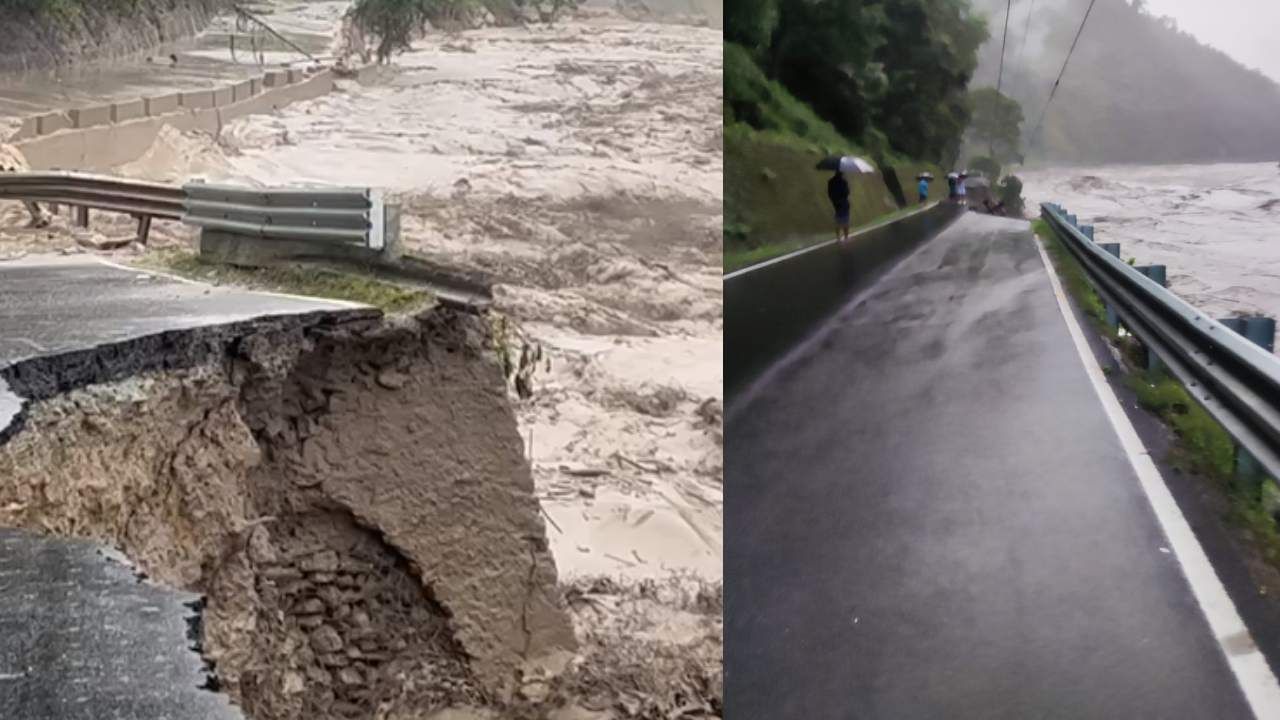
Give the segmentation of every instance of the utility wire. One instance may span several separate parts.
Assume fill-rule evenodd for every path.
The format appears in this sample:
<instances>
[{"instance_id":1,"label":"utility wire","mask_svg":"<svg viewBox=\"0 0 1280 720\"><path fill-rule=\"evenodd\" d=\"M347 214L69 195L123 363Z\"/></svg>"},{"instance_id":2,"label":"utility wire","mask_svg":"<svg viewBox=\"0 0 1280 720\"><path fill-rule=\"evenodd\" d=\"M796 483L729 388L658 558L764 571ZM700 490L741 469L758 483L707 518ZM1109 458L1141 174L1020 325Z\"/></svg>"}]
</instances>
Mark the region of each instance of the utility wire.
<instances>
[{"instance_id":1,"label":"utility wire","mask_svg":"<svg viewBox=\"0 0 1280 720\"><path fill-rule=\"evenodd\" d=\"M1022 68L1022 61L1025 54L1025 50L1030 26L1036 0L1031 0L1029 5L1017 59L1015 63L1017 67Z\"/></svg>"},{"instance_id":2,"label":"utility wire","mask_svg":"<svg viewBox=\"0 0 1280 720\"><path fill-rule=\"evenodd\" d=\"M1005 53L1009 23L1011 11L1012 0L1007 0L1006 15L1003 32L1000 60L996 90L999 93L1002 83L1003 72Z\"/></svg>"},{"instance_id":3,"label":"utility wire","mask_svg":"<svg viewBox=\"0 0 1280 720\"><path fill-rule=\"evenodd\" d=\"M1068 64L1079 40L1088 18L1097 0L1090 0L1090 3L1069 49L1059 73L1052 87L1048 98L1043 108L1034 130L1032 132L1033 139L1039 131L1044 120L1049 106L1055 95Z\"/></svg>"}]
</instances>

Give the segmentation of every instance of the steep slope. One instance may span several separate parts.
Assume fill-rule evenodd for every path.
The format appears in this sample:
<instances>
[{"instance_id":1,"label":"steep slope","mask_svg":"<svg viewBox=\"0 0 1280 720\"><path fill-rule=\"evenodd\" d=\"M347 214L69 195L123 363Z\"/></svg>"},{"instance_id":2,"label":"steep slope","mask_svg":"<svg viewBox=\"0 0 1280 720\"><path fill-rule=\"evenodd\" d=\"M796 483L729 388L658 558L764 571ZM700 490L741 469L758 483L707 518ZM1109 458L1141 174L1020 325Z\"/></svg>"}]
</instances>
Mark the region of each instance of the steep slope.
<instances>
[{"instance_id":1,"label":"steep slope","mask_svg":"<svg viewBox=\"0 0 1280 720\"><path fill-rule=\"evenodd\" d=\"M1154 17L1140 6L1121 0L1098 0L1039 134L1031 133L1090 0L1037 0L1029 26L1026 22L1029 0L1014 2L1005 57L1003 90L1021 103L1027 116L1025 144L1028 158L1058 162L1195 162L1271 160L1280 152L1280 85L1179 30L1172 20ZM975 6L989 18L992 35L981 51L979 68L970 87L995 85L1000 61L1001 37L1006 4L1003 0L974 0Z\"/></svg>"}]
</instances>

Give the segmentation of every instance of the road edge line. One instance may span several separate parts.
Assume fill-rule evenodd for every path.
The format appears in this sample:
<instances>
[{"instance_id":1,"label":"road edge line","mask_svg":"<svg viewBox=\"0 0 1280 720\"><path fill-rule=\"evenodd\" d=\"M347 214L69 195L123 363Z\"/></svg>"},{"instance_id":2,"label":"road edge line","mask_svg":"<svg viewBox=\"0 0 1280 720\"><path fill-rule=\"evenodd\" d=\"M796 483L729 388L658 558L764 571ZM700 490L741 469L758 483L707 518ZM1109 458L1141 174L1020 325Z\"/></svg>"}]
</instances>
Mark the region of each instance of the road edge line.
<instances>
[{"instance_id":1,"label":"road edge line","mask_svg":"<svg viewBox=\"0 0 1280 720\"><path fill-rule=\"evenodd\" d=\"M722 280L726 281L762 268L786 261L801 255L835 244L849 240L896 222L912 217L929 210L941 203L941 200L936 200L903 215L874 223L857 229L850 233L847 239L832 239L798 249L777 257L767 259L755 264L740 268L722 275Z\"/></svg>"},{"instance_id":2,"label":"road edge line","mask_svg":"<svg viewBox=\"0 0 1280 720\"><path fill-rule=\"evenodd\" d=\"M1102 369L1093 353L1040 238L1032 233L1032 237L1050 280L1057 304L1085 370L1163 532L1198 605L1255 718L1268 718L1280 710L1280 685L1230 597L1155 464L1106 379ZM1236 652L1242 637L1247 639L1248 652Z\"/></svg>"}]
</instances>

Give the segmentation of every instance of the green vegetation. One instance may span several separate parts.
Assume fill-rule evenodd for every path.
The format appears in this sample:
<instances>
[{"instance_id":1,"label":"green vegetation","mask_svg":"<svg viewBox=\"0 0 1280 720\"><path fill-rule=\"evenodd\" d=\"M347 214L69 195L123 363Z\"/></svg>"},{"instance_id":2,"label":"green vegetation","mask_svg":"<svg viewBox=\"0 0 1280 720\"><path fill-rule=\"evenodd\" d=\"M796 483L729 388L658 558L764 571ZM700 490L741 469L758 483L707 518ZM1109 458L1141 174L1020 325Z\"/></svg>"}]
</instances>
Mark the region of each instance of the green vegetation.
<instances>
[{"instance_id":1,"label":"green vegetation","mask_svg":"<svg viewBox=\"0 0 1280 720\"><path fill-rule=\"evenodd\" d=\"M999 201L1004 203L1006 212L1011 216L1022 216L1025 210L1025 202L1022 196L1023 183L1018 177L1010 175L1005 177L994 186L996 195Z\"/></svg>"},{"instance_id":2,"label":"green vegetation","mask_svg":"<svg viewBox=\"0 0 1280 720\"><path fill-rule=\"evenodd\" d=\"M875 161L884 162L877 150L891 151L920 160L938 163L952 162L969 119L966 87L977 62L977 50L988 34L984 22L971 12L968 0L750 0L726 6L725 37L767 76L833 126L840 135L869 150ZM726 99L734 95L733 120L761 130L771 129L756 120L764 114L742 104L745 96L734 86L743 75L726 72Z\"/></svg>"},{"instance_id":3,"label":"green vegetation","mask_svg":"<svg viewBox=\"0 0 1280 720\"><path fill-rule=\"evenodd\" d=\"M376 55L379 63L387 63L394 53L408 50L413 39L425 32L429 25L460 21L476 10L486 8L499 17L508 19L527 7L533 9L543 21L551 21L564 9L577 7L577 0L356 0L346 13L357 29L377 39Z\"/></svg>"},{"instance_id":4,"label":"green vegetation","mask_svg":"<svg viewBox=\"0 0 1280 720\"><path fill-rule=\"evenodd\" d=\"M1160 417L1175 433L1178 441L1169 459L1176 468L1211 479L1224 492L1228 502L1228 521L1243 529L1270 563L1280 568L1280 529L1273 515L1275 485L1272 480L1246 481L1236 476L1234 442L1227 432L1198 404L1178 381L1162 371L1133 372L1125 379L1128 386L1134 391L1141 406Z\"/></svg>"},{"instance_id":5,"label":"green vegetation","mask_svg":"<svg viewBox=\"0 0 1280 720\"><path fill-rule=\"evenodd\" d=\"M831 173L814 170L815 160L826 153L822 146L809 143L793 135L757 131L740 124L726 128L724 143L726 171L724 181L725 230L724 241L727 267L736 268L828 239L834 232L833 210L826 196L826 184ZM856 226L876 221L898 211L900 207L888 180L900 188L908 205L915 202L915 176L926 169L940 177L937 166L903 163L883 169L883 173L848 175L851 188L852 224ZM940 192L935 182L934 197L945 190L945 183Z\"/></svg>"},{"instance_id":6,"label":"green vegetation","mask_svg":"<svg viewBox=\"0 0 1280 720\"><path fill-rule=\"evenodd\" d=\"M1183 471L1209 479L1224 493L1228 510L1226 519L1244 531L1267 561L1280 568L1280 528L1273 516L1280 495L1273 480L1267 479L1260 483L1240 481L1235 474L1234 442L1224 428L1195 401L1182 384L1162 370L1133 370L1121 379L1134 392L1140 406L1156 415L1173 431L1177 440L1169 461ZM1090 318L1098 330L1120 346L1128 357L1136 359L1142 354L1135 337L1119 338L1105 323L1102 301L1087 280L1082 269L1042 219L1032 223L1035 234L1042 238L1060 279L1075 302Z\"/></svg>"},{"instance_id":7,"label":"green vegetation","mask_svg":"<svg viewBox=\"0 0 1280 720\"><path fill-rule=\"evenodd\" d=\"M946 192L941 167L955 162L970 115L966 87L976 64L976 51L986 36L986 26L969 10L969 0L747 0L727 4L725 23L725 267L738 267L823 240L834 226L825 188L829 175L813 168L824 155L857 155L870 159L881 172L850 176L853 225L866 225L917 202L916 174L928 170L938 179L931 193L934 199Z\"/></svg>"},{"instance_id":8,"label":"green vegetation","mask_svg":"<svg viewBox=\"0 0 1280 720\"><path fill-rule=\"evenodd\" d=\"M778 82L767 77L742 46L726 42L724 50L724 121L726 128L741 134L752 129L777 143L788 145L815 155L836 154L863 154L862 148L846 138L828 122L820 117L807 105L796 98Z\"/></svg>"},{"instance_id":9,"label":"green vegetation","mask_svg":"<svg viewBox=\"0 0 1280 720\"><path fill-rule=\"evenodd\" d=\"M1067 292L1091 320L1098 331L1110 338L1115 338L1115 332L1107 325L1104 304L1088 280L1083 268L1052 231L1044 219L1037 219L1032 222L1033 232L1044 241L1044 245Z\"/></svg>"},{"instance_id":10,"label":"green vegetation","mask_svg":"<svg viewBox=\"0 0 1280 720\"><path fill-rule=\"evenodd\" d=\"M994 182L1000 177L1002 170L1000 163L990 157L984 156L977 156L969 160L967 164L967 168L970 172L977 171L983 173L984 176Z\"/></svg>"},{"instance_id":11,"label":"green vegetation","mask_svg":"<svg viewBox=\"0 0 1280 720\"><path fill-rule=\"evenodd\" d=\"M1023 111L1019 104L991 87L982 87L969 92L969 103L972 110L971 134L975 141L984 146L989 157L998 163L1021 160L1020 145L1023 119ZM1000 176L998 172L990 176L993 181Z\"/></svg>"},{"instance_id":12,"label":"green vegetation","mask_svg":"<svg viewBox=\"0 0 1280 720\"><path fill-rule=\"evenodd\" d=\"M408 313L424 308L433 302L433 296L426 291L405 287L365 276L321 267L295 265L256 269L242 268L207 262L191 251L177 250L150 254L137 263L138 267L165 272L216 285L227 284L253 289L350 301L377 307L389 313Z\"/></svg>"},{"instance_id":13,"label":"green vegetation","mask_svg":"<svg viewBox=\"0 0 1280 720\"><path fill-rule=\"evenodd\" d=\"M1038 159L1086 163L1147 163L1275 160L1280 141L1280 89L1275 82L1182 31L1172 19L1159 17L1138 0L1098 0L1039 132L1025 137L1028 154ZM1081 0L1038 0L1029 26L1022 21L1028 3L1015 1L1005 56L1002 90L1035 115L1024 129L1030 134L1067 53L1088 3ZM996 85L1000 64L1001 34L997 32L983 47L973 85ZM1004 20L1008 0L971 0L992 26ZM1025 54L1013 52L1025 43Z\"/></svg>"}]
</instances>

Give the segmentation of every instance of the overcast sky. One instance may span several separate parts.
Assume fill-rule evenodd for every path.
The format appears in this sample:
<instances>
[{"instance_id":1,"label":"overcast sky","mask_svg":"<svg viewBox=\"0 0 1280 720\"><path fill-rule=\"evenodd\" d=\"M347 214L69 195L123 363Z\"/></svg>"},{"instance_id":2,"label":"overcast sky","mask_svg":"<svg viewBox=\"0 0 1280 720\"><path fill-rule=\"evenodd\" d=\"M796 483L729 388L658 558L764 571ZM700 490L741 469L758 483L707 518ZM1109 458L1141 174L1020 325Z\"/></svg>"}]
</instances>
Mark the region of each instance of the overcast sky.
<instances>
[{"instance_id":1,"label":"overcast sky","mask_svg":"<svg viewBox=\"0 0 1280 720\"><path fill-rule=\"evenodd\" d=\"M1246 66L1260 70L1280 83L1280 54L1277 50L1276 34L1280 29L1280 0L1147 0L1148 11L1155 16L1167 15L1176 19L1180 29L1191 34L1204 43L1223 51Z\"/></svg>"}]
</instances>

